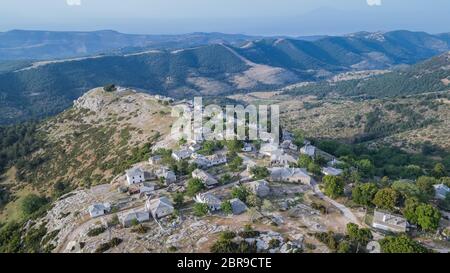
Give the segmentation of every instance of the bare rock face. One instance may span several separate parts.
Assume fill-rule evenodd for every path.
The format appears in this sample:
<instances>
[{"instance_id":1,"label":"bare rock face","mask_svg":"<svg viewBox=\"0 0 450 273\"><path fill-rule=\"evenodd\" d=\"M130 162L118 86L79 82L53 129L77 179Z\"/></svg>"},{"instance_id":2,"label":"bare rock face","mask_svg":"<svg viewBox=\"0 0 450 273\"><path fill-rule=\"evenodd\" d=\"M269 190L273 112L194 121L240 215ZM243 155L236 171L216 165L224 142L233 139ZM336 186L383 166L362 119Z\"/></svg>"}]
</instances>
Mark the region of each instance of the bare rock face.
<instances>
[{"instance_id":1,"label":"bare rock face","mask_svg":"<svg viewBox=\"0 0 450 273\"><path fill-rule=\"evenodd\" d=\"M104 106L108 104L111 100L114 95L106 92L102 88L98 88L90 91L75 101L74 102L74 107L76 108L83 109L87 109L91 111L98 112L102 110Z\"/></svg>"}]
</instances>

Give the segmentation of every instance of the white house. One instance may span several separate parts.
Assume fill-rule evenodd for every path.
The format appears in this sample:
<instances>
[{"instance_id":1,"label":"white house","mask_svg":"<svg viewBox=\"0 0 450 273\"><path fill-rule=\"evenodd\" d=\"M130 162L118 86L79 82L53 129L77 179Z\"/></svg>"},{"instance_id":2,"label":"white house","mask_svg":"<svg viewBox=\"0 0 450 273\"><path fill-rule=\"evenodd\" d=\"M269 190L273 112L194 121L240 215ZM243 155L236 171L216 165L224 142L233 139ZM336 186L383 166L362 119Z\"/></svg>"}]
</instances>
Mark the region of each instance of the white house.
<instances>
[{"instance_id":1,"label":"white house","mask_svg":"<svg viewBox=\"0 0 450 273\"><path fill-rule=\"evenodd\" d=\"M308 144L306 145L300 149L300 153L306 155L307 155L311 157L315 157L316 151L316 147L312 145Z\"/></svg>"},{"instance_id":2,"label":"white house","mask_svg":"<svg viewBox=\"0 0 450 273\"><path fill-rule=\"evenodd\" d=\"M343 172L343 170L331 167L326 167L322 168L322 173L325 175L334 176L338 176L342 174Z\"/></svg>"},{"instance_id":3,"label":"white house","mask_svg":"<svg viewBox=\"0 0 450 273\"><path fill-rule=\"evenodd\" d=\"M251 191L259 197L263 198L269 195L270 193L270 187L268 182L264 180L258 180L260 181L255 181L248 183L248 186Z\"/></svg>"},{"instance_id":4,"label":"white house","mask_svg":"<svg viewBox=\"0 0 450 273\"><path fill-rule=\"evenodd\" d=\"M237 198L236 198L229 201L231 205L232 209L234 215L238 215L243 213L247 211L248 209L247 205L239 199Z\"/></svg>"},{"instance_id":5,"label":"white house","mask_svg":"<svg viewBox=\"0 0 450 273\"><path fill-rule=\"evenodd\" d=\"M141 183L145 181L145 174L143 170L140 168L136 167L126 171L126 177L128 185L131 185Z\"/></svg>"},{"instance_id":6,"label":"white house","mask_svg":"<svg viewBox=\"0 0 450 273\"><path fill-rule=\"evenodd\" d=\"M145 222L150 220L150 216L149 212L143 211L132 211L134 212L129 212L121 215L120 217L119 215L119 219L121 223L124 227L128 227L132 226L134 222L141 223Z\"/></svg>"},{"instance_id":7,"label":"white house","mask_svg":"<svg viewBox=\"0 0 450 273\"><path fill-rule=\"evenodd\" d=\"M88 210L91 218L94 218L102 216L109 212L111 209L111 207L109 203L105 203L103 204L94 204L89 207Z\"/></svg>"},{"instance_id":8,"label":"white house","mask_svg":"<svg viewBox=\"0 0 450 273\"><path fill-rule=\"evenodd\" d=\"M174 212L174 208L172 202L166 197L161 197L159 198L154 199L150 200L147 200L146 205L145 204L146 211L150 212L153 217L153 218L157 219L165 217L172 214Z\"/></svg>"},{"instance_id":9,"label":"white house","mask_svg":"<svg viewBox=\"0 0 450 273\"><path fill-rule=\"evenodd\" d=\"M171 157L177 161L181 161L187 159L191 157L192 151L188 149L184 149L182 150L173 152Z\"/></svg>"},{"instance_id":10,"label":"white house","mask_svg":"<svg viewBox=\"0 0 450 273\"><path fill-rule=\"evenodd\" d=\"M217 211L221 209L221 207L222 201L214 195L210 193L200 193L199 195L198 193L194 199L194 201L198 203L205 204L209 207L210 211Z\"/></svg>"},{"instance_id":11,"label":"white house","mask_svg":"<svg viewBox=\"0 0 450 273\"><path fill-rule=\"evenodd\" d=\"M434 185L435 191L435 198L438 199L445 200L447 195L450 193L450 188L443 184L437 184L439 185Z\"/></svg>"},{"instance_id":12,"label":"white house","mask_svg":"<svg viewBox=\"0 0 450 273\"><path fill-rule=\"evenodd\" d=\"M274 167L269 169L270 173L270 181L281 182L290 182L297 183L299 182L305 184L310 185L311 183L312 178L307 174L306 170L298 168L275 167Z\"/></svg>"},{"instance_id":13,"label":"white house","mask_svg":"<svg viewBox=\"0 0 450 273\"><path fill-rule=\"evenodd\" d=\"M206 172L200 169L197 169L192 172L192 177L200 180L204 183L207 188L211 188L215 186L219 183L213 176Z\"/></svg>"},{"instance_id":14,"label":"white house","mask_svg":"<svg viewBox=\"0 0 450 273\"><path fill-rule=\"evenodd\" d=\"M386 231L394 232L398 233L402 233L407 231L408 224L406 219L404 217L396 215L390 214L390 213L378 210L375 210L374 215L372 226L375 228L380 229Z\"/></svg>"}]
</instances>

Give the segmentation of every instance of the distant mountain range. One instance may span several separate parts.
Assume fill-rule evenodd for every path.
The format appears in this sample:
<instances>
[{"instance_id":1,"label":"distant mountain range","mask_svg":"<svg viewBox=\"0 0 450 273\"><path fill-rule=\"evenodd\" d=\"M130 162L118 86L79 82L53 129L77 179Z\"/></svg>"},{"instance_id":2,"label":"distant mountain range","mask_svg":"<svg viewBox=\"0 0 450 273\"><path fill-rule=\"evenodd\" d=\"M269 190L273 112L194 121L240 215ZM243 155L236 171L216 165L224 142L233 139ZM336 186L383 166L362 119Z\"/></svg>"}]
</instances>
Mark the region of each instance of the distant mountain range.
<instances>
[{"instance_id":1,"label":"distant mountain range","mask_svg":"<svg viewBox=\"0 0 450 273\"><path fill-rule=\"evenodd\" d=\"M125 34L110 30L87 32L68 32L13 30L6 32L0 33L0 60L22 60L26 59L35 60L44 60L74 57L87 56L97 54L126 53L140 48L180 48L219 43L233 44L259 38L238 34L208 33L195 33L179 35L143 35Z\"/></svg>"},{"instance_id":2,"label":"distant mountain range","mask_svg":"<svg viewBox=\"0 0 450 273\"><path fill-rule=\"evenodd\" d=\"M43 117L57 113L67 108L76 99L89 89L110 83L142 89L152 93L164 94L180 98L190 97L194 95L213 96L264 89L276 88L302 81L318 81L343 72L373 69L385 69L405 64L414 64L450 50L450 34L433 35L421 32L395 31L386 33L372 33L362 32L339 37L323 37L299 39L277 38L263 38L240 35L207 34L192 34L177 36L161 36L156 49L152 49L157 42L148 47L123 50L84 57L73 56L69 59L37 62L31 65L21 61L20 65L11 60L0 68L0 122L13 122L23 119ZM146 43L145 36L130 36L130 41L115 32L95 32L86 36L117 36L116 44L109 42L111 49L126 42L130 46L142 46ZM49 33L53 40L70 43L90 40L82 33L61 33L62 37L58 38L56 33ZM98 37L97 45L90 47L92 52L104 48L98 44L109 44ZM16 43L12 38L8 45L17 45L21 43L18 37ZM30 45L38 43L42 38L31 39ZM386 93L396 93L396 90L386 90ZM0 47L4 47L5 42L0 42ZM42 37L47 35L37 32ZM72 38L66 40L65 35Z\"/></svg>"}]
</instances>

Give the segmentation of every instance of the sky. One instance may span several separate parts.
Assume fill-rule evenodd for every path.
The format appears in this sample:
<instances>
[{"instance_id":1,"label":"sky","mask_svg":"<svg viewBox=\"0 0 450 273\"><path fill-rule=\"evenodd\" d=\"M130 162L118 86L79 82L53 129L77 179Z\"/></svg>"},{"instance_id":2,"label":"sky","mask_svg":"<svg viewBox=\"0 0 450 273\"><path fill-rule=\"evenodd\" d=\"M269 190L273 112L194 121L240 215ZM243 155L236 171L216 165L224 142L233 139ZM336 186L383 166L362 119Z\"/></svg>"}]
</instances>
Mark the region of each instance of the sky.
<instances>
[{"instance_id":1,"label":"sky","mask_svg":"<svg viewBox=\"0 0 450 273\"><path fill-rule=\"evenodd\" d=\"M86 31L110 29L126 33L151 34L171 34L195 32L213 32L236 33L259 35L281 35L302 36L327 34L331 35L349 33L359 31L384 31L404 29L434 33L450 32L450 0L444 0L36 0L0 0L0 31L19 29L72 31Z\"/></svg>"}]
</instances>

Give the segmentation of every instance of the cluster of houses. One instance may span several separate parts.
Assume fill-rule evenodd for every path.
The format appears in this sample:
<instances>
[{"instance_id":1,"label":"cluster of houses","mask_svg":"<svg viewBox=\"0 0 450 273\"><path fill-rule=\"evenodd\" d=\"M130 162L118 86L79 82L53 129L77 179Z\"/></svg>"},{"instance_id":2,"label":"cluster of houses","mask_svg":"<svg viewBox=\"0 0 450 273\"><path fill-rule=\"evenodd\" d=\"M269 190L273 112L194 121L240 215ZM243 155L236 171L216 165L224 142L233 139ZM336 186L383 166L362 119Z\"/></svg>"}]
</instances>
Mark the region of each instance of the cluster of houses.
<instances>
[{"instance_id":1,"label":"cluster of houses","mask_svg":"<svg viewBox=\"0 0 450 273\"><path fill-rule=\"evenodd\" d=\"M197 203L206 204L211 212L220 211L223 202L216 196L209 192L197 194L194 200ZM257 181L253 181L245 185L250 191L256 195L261 198L267 197L271 192L271 190L268 182L264 180ZM239 215L247 211L248 209L247 205L241 200L237 198L229 200L231 207L233 215Z\"/></svg>"},{"instance_id":2,"label":"cluster of houses","mask_svg":"<svg viewBox=\"0 0 450 273\"><path fill-rule=\"evenodd\" d=\"M190 163L194 163L200 168L209 168L227 163L227 159L226 155L222 154L214 154L209 156L205 156L197 153L195 153L201 149L201 145L199 143L195 143L178 151L174 151L172 154L172 158L177 161L189 160Z\"/></svg>"},{"instance_id":3,"label":"cluster of houses","mask_svg":"<svg viewBox=\"0 0 450 273\"><path fill-rule=\"evenodd\" d=\"M159 197L155 198L146 200L145 209L132 209L129 211L122 213L118 215L120 223L125 227L129 227L136 223L142 223L148 221L153 217L153 219L159 219L171 215L174 211L174 207L171 201L166 197ZM88 209L91 218L95 218L100 217L105 215L111 211L111 207L108 203L104 204L97 204L91 205Z\"/></svg>"}]
</instances>

